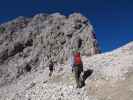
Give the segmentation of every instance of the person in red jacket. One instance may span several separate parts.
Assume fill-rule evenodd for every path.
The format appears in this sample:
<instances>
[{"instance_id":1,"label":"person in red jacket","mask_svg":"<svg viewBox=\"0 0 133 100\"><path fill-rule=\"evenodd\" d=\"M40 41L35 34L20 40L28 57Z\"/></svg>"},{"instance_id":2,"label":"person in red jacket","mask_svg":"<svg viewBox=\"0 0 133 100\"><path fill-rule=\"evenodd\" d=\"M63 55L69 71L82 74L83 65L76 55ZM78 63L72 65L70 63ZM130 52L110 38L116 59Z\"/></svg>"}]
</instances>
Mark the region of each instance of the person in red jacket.
<instances>
[{"instance_id":1,"label":"person in red jacket","mask_svg":"<svg viewBox=\"0 0 133 100\"><path fill-rule=\"evenodd\" d=\"M77 50L75 50L74 57L74 66L75 78L77 86L77 88L80 88L85 85L84 81L82 77L81 73L83 73L83 64L81 59L80 52Z\"/></svg>"}]
</instances>

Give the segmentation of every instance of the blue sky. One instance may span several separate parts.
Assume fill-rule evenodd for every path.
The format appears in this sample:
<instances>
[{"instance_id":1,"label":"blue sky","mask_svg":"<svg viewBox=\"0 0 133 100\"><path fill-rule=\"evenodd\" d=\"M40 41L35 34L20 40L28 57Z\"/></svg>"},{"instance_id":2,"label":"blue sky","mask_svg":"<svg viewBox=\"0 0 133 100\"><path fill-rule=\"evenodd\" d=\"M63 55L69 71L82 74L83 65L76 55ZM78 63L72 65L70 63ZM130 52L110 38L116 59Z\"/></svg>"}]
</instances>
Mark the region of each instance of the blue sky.
<instances>
[{"instance_id":1,"label":"blue sky","mask_svg":"<svg viewBox=\"0 0 133 100\"><path fill-rule=\"evenodd\" d=\"M97 39L100 45L102 52L105 52L110 51L123 45L131 41L133 41L133 1L131 0L0 0L0 23L2 23L15 18L18 16L32 16L38 13L47 13L60 12L63 14L68 15L71 13L75 12L79 12L85 16L90 20L93 25L96 32Z\"/></svg>"}]
</instances>

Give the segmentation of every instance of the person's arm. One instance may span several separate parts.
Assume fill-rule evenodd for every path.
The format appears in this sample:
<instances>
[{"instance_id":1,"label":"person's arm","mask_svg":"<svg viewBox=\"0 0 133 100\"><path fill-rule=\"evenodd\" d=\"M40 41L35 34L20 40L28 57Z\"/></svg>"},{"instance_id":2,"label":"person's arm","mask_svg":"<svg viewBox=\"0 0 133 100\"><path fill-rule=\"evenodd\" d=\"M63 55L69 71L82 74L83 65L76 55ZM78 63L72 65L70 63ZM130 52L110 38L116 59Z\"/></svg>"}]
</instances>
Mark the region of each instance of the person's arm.
<instances>
[{"instance_id":1,"label":"person's arm","mask_svg":"<svg viewBox=\"0 0 133 100\"><path fill-rule=\"evenodd\" d=\"M72 56L72 67L74 67L74 56Z\"/></svg>"}]
</instances>

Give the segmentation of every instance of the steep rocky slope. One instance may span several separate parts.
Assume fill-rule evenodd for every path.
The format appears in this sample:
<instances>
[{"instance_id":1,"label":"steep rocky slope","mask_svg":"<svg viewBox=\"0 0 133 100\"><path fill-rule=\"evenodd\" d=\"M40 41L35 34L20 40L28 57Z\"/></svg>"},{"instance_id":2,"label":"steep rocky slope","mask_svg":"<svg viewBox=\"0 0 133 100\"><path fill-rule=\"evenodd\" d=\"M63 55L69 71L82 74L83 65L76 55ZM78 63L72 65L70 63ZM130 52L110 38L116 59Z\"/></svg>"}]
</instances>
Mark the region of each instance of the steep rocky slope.
<instances>
[{"instance_id":1,"label":"steep rocky slope","mask_svg":"<svg viewBox=\"0 0 133 100\"><path fill-rule=\"evenodd\" d=\"M58 13L53 13L55 14L39 14L32 17L31 18L19 17L18 18L8 22L0 25L0 87L11 82L15 79L28 72L34 71L40 69L42 69L46 67L50 59L51 59L55 62L59 63L63 63L62 64L66 62L70 54L70 50L73 48L79 48L81 52L82 55L86 55L90 56L96 54L100 52L98 45L92 25L90 23L87 18L78 13L74 13L68 16L65 16Z\"/></svg>"},{"instance_id":2,"label":"steep rocky slope","mask_svg":"<svg viewBox=\"0 0 133 100\"><path fill-rule=\"evenodd\" d=\"M0 96L1 100L132 100L133 96L133 42L130 42L130 43L122 47L107 53L102 54L98 54L91 57L82 56L84 57L82 57L84 65L84 70L90 69L94 70L91 76L87 78L85 87L81 89L76 89L75 82L71 69L68 64L56 65L56 69L53 76L50 79L48 76L48 70L47 68L43 70L37 71L33 73L32 72L20 77L10 85L0 88Z\"/></svg>"}]
</instances>

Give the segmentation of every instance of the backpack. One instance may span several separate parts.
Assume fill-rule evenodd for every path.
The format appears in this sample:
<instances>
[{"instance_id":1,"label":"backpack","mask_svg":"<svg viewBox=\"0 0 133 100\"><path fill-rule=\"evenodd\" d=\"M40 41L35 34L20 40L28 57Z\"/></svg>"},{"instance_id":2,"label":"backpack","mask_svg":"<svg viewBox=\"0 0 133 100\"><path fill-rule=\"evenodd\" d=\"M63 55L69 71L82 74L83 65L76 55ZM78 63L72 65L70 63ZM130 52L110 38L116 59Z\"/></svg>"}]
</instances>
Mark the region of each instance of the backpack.
<instances>
[{"instance_id":1,"label":"backpack","mask_svg":"<svg viewBox=\"0 0 133 100\"><path fill-rule=\"evenodd\" d=\"M78 52L74 54L74 64L79 65L77 64L82 64L81 57L80 58L80 53Z\"/></svg>"}]
</instances>

